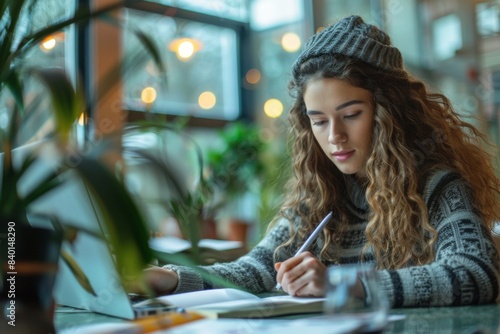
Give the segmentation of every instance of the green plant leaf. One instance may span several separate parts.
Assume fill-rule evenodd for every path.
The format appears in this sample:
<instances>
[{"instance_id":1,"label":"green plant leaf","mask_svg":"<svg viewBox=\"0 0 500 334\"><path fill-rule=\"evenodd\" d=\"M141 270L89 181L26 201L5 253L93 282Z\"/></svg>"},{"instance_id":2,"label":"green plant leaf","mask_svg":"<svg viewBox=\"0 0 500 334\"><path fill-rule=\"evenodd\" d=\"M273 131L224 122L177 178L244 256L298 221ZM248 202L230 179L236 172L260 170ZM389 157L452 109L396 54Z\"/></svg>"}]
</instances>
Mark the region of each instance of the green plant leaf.
<instances>
[{"instance_id":1,"label":"green plant leaf","mask_svg":"<svg viewBox=\"0 0 500 334\"><path fill-rule=\"evenodd\" d=\"M167 179L168 183L172 186L171 193L172 197L180 198L184 198L188 196L187 190L185 186L180 183L181 178L178 174L172 167L168 165L158 157L154 155L146 150L138 148L131 148L127 151L134 154L138 157L140 157L148 161Z\"/></svg>"},{"instance_id":2,"label":"green plant leaf","mask_svg":"<svg viewBox=\"0 0 500 334\"><path fill-rule=\"evenodd\" d=\"M71 130L73 125L85 108L84 101L81 91L78 89L74 89L66 73L63 69L52 68L44 69L38 69L34 68L30 70L44 85L50 94L56 127L56 132L60 137L64 145L68 142Z\"/></svg>"},{"instance_id":3,"label":"green plant leaf","mask_svg":"<svg viewBox=\"0 0 500 334\"><path fill-rule=\"evenodd\" d=\"M73 124L85 109L83 94L78 86L74 87L62 69L45 69L33 68L23 73L22 57L45 38L73 24L84 24L95 18L106 18L107 21L118 24L116 19L107 15L110 11L124 7L137 1L119 1L95 11L89 10L89 6L80 7L74 15L34 32L19 29L18 24L26 13L31 16L36 5L42 1L9 0L0 2L1 15L0 26L0 92L5 86L11 91L16 103L6 131L0 129L2 144L4 150L0 202L1 213L16 212L24 213L27 205L57 187L62 181L58 178L64 168L46 176L34 189L23 198L18 195L17 184L22 175L32 166L34 160L30 158L24 161L20 169L13 169L11 151L22 124L21 119L26 119L22 83L25 74L34 75L46 88L50 98L56 126L52 139L63 144L59 147L65 150ZM149 236L145 222L124 186L95 156L87 155L82 158L77 166L65 166L71 168L75 168L92 192L92 197L99 205L98 211L104 218L107 241L115 255L117 268L122 277L141 272L152 257L147 241ZM159 68L164 71L159 52L155 49L153 40L140 31L135 31L136 36ZM138 64L147 57L142 54L133 59ZM75 231L70 227L65 230L71 235ZM121 69L121 64L116 64L117 74ZM94 153L100 153L101 148L95 148ZM118 79L111 74L110 79ZM58 224L66 224L71 223L66 221ZM102 94L100 90L96 95Z\"/></svg>"},{"instance_id":4,"label":"green plant leaf","mask_svg":"<svg viewBox=\"0 0 500 334\"><path fill-rule=\"evenodd\" d=\"M161 56L152 39L147 35L141 31L137 29L133 29L133 32L145 48L147 52L153 59L156 65L158 66L160 73L165 73L165 67L162 60Z\"/></svg>"},{"instance_id":5,"label":"green plant leaf","mask_svg":"<svg viewBox=\"0 0 500 334\"><path fill-rule=\"evenodd\" d=\"M102 235L90 230L77 225L76 223L72 223L72 222L65 219L64 223L62 226L64 236L63 239L71 244L75 241L77 234L82 233L84 233L88 235L98 239L102 239Z\"/></svg>"},{"instance_id":6,"label":"green plant leaf","mask_svg":"<svg viewBox=\"0 0 500 334\"><path fill-rule=\"evenodd\" d=\"M75 168L78 173L83 179L86 185L90 190L93 198L98 202L101 214L105 223L104 229L112 246L116 261L117 269L123 279L133 276L138 276L146 266L152 260L152 254L148 244L149 233L147 229L147 225L133 200L126 189L103 163L93 158L86 156L81 156L80 162Z\"/></svg>"},{"instance_id":7,"label":"green plant leaf","mask_svg":"<svg viewBox=\"0 0 500 334\"><path fill-rule=\"evenodd\" d=\"M18 76L16 72L14 71L9 71L7 75L6 80L5 82L7 87L13 96L22 116L24 113L24 109L23 92L23 88Z\"/></svg>"},{"instance_id":8,"label":"green plant leaf","mask_svg":"<svg viewBox=\"0 0 500 334\"><path fill-rule=\"evenodd\" d=\"M20 200L18 192L17 182L19 178L14 168L12 158L12 142L15 137L19 122L19 114L17 111L17 106L15 106L9 124L8 134L1 144L4 151L3 158L2 181L0 197L0 209L3 214L11 215L15 213Z\"/></svg>"},{"instance_id":9,"label":"green plant leaf","mask_svg":"<svg viewBox=\"0 0 500 334\"><path fill-rule=\"evenodd\" d=\"M25 195L22 201L24 207L26 207L36 200L50 192L50 191L58 187L63 183L59 180L59 176L57 172L53 172L44 177L30 192Z\"/></svg>"},{"instance_id":10,"label":"green plant leaf","mask_svg":"<svg viewBox=\"0 0 500 334\"><path fill-rule=\"evenodd\" d=\"M169 131L175 133L180 136L185 140L191 143L195 154L196 154L196 162L199 168L198 169L199 174L196 177L200 180L204 180L203 173L204 164L203 157L203 153L201 148L196 141L196 140L184 132L182 132L183 127L185 119L181 119L180 123L172 123L172 124L144 121L136 122L126 127L124 131L124 135L136 131L154 132L165 131ZM158 167L165 172L169 172L167 171L172 168L165 164L165 160L162 163L158 164ZM124 149L128 149L125 146ZM166 163L168 164L168 160ZM168 170L163 169L165 168Z\"/></svg>"},{"instance_id":11,"label":"green plant leaf","mask_svg":"<svg viewBox=\"0 0 500 334\"><path fill-rule=\"evenodd\" d=\"M61 257L64 262L68 267L73 274L75 278L82 287L88 292L94 296L98 297L97 296L88 278L78 264L71 255L64 250L61 250Z\"/></svg>"},{"instance_id":12,"label":"green plant leaf","mask_svg":"<svg viewBox=\"0 0 500 334\"><path fill-rule=\"evenodd\" d=\"M2 9L1 14L0 26L2 33L0 39L0 83L5 83L10 74L11 64L13 59L11 50L14 37L16 32L17 24L19 21L22 9L25 4L26 0L20 0L18 1L2 1L0 5Z\"/></svg>"}]
</instances>

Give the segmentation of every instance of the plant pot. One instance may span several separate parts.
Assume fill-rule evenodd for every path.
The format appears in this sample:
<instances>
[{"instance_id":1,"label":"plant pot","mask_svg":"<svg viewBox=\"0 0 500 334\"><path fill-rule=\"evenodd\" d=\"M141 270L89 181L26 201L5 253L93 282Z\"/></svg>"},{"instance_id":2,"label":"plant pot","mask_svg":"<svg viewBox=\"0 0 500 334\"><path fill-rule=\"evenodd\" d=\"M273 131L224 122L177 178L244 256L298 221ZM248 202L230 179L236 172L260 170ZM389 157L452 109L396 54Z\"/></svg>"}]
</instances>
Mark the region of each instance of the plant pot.
<instances>
[{"instance_id":1,"label":"plant pot","mask_svg":"<svg viewBox=\"0 0 500 334\"><path fill-rule=\"evenodd\" d=\"M240 241L244 243L246 245L247 243L249 230L250 226L248 222L239 219L231 218L230 220L229 218L228 229L228 235L227 239L233 241Z\"/></svg>"},{"instance_id":2,"label":"plant pot","mask_svg":"<svg viewBox=\"0 0 500 334\"><path fill-rule=\"evenodd\" d=\"M215 219L211 218L210 219L206 219L202 221L202 238L211 239L218 239L217 227L217 223Z\"/></svg>"},{"instance_id":3,"label":"plant pot","mask_svg":"<svg viewBox=\"0 0 500 334\"><path fill-rule=\"evenodd\" d=\"M48 228L30 226L28 223L13 219L1 219L2 229L0 234L2 275L0 302L2 309L2 317L0 325L0 333L56 333L53 323L54 301L52 293L56 276L61 242L61 235L52 229Z\"/></svg>"}]
</instances>

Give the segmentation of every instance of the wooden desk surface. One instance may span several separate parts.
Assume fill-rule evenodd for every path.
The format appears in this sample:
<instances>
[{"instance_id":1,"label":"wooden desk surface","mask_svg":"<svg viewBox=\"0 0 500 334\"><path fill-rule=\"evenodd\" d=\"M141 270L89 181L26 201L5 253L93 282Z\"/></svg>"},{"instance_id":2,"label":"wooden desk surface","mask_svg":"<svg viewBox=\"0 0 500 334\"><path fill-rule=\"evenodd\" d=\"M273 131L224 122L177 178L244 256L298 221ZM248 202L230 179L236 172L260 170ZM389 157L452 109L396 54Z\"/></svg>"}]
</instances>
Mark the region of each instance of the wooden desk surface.
<instances>
[{"instance_id":1,"label":"wooden desk surface","mask_svg":"<svg viewBox=\"0 0 500 334\"><path fill-rule=\"evenodd\" d=\"M500 304L492 304L490 305L470 306L458 307L424 308L392 309L389 314L398 315L404 315L403 319L394 321L389 324L383 333L446 333L472 333L491 334L500 333ZM124 320L93 313L61 313L57 312L55 319L55 324L58 332L64 329L71 333L71 329L90 324L106 322L123 322Z\"/></svg>"}]
</instances>

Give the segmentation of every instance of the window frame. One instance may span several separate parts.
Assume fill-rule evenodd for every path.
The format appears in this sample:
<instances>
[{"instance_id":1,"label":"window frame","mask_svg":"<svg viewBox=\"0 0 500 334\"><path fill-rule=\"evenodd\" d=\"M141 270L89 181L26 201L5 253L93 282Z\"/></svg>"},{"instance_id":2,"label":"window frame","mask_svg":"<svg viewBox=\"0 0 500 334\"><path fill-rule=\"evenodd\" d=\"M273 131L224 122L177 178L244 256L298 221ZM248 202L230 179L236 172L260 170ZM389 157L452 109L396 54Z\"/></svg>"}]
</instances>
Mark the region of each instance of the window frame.
<instances>
[{"instance_id":1,"label":"window frame","mask_svg":"<svg viewBox=\"0 0 500 334\"><path fill-rule=\"evenodd\" d=\"M223 28L228 28L234 31L236 35L236 53L237 57L236 62L237 66L236 81L237 83L241 82L242 74L248 69L252 67L251 64L249 41L249 26L248 22L241 22L207 14L192 11L180 8L147 1L143 1L126 4L126 8L148 13L160 15L165 15L165 13L174 13L173 17L211 25ZM207 118L196 116L189 116L188 126L217 127L222 127L227 123L232 121L250 119L252 118L253 104L252 91L245 89L242 85L238 85L235 90L239 96L238 111L238 116L233 120L211 118ZM145 120L146 114L143 110L137 110L127 109L128 114L127 121ZM153 116L170 120L183 116L167 114L162 114L151 112Z\"/></svg>"}]
</instances>

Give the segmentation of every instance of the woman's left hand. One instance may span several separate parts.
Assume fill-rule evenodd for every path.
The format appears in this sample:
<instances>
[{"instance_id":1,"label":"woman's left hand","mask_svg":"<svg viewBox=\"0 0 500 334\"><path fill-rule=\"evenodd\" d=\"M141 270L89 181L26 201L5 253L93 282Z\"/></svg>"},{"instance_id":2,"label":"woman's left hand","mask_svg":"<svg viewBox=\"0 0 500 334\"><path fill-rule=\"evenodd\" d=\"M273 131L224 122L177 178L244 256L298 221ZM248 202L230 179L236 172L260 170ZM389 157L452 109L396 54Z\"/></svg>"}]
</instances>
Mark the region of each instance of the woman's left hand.
<instances>
[{"instance_id":1,"label":"woman's left hand","mask_svg":"<svg viewBox=\"0 0 500 334\"><path fill-rule=\"evenodd\" d=\"M283 290L292 296L311 297L323 297L325 293L325 283L326 267L316 258L310 252L306 251L283 262L279 262L275 264L275 268L277 271L277 280L281 285Z\"/></svg>"}]
</instances>

